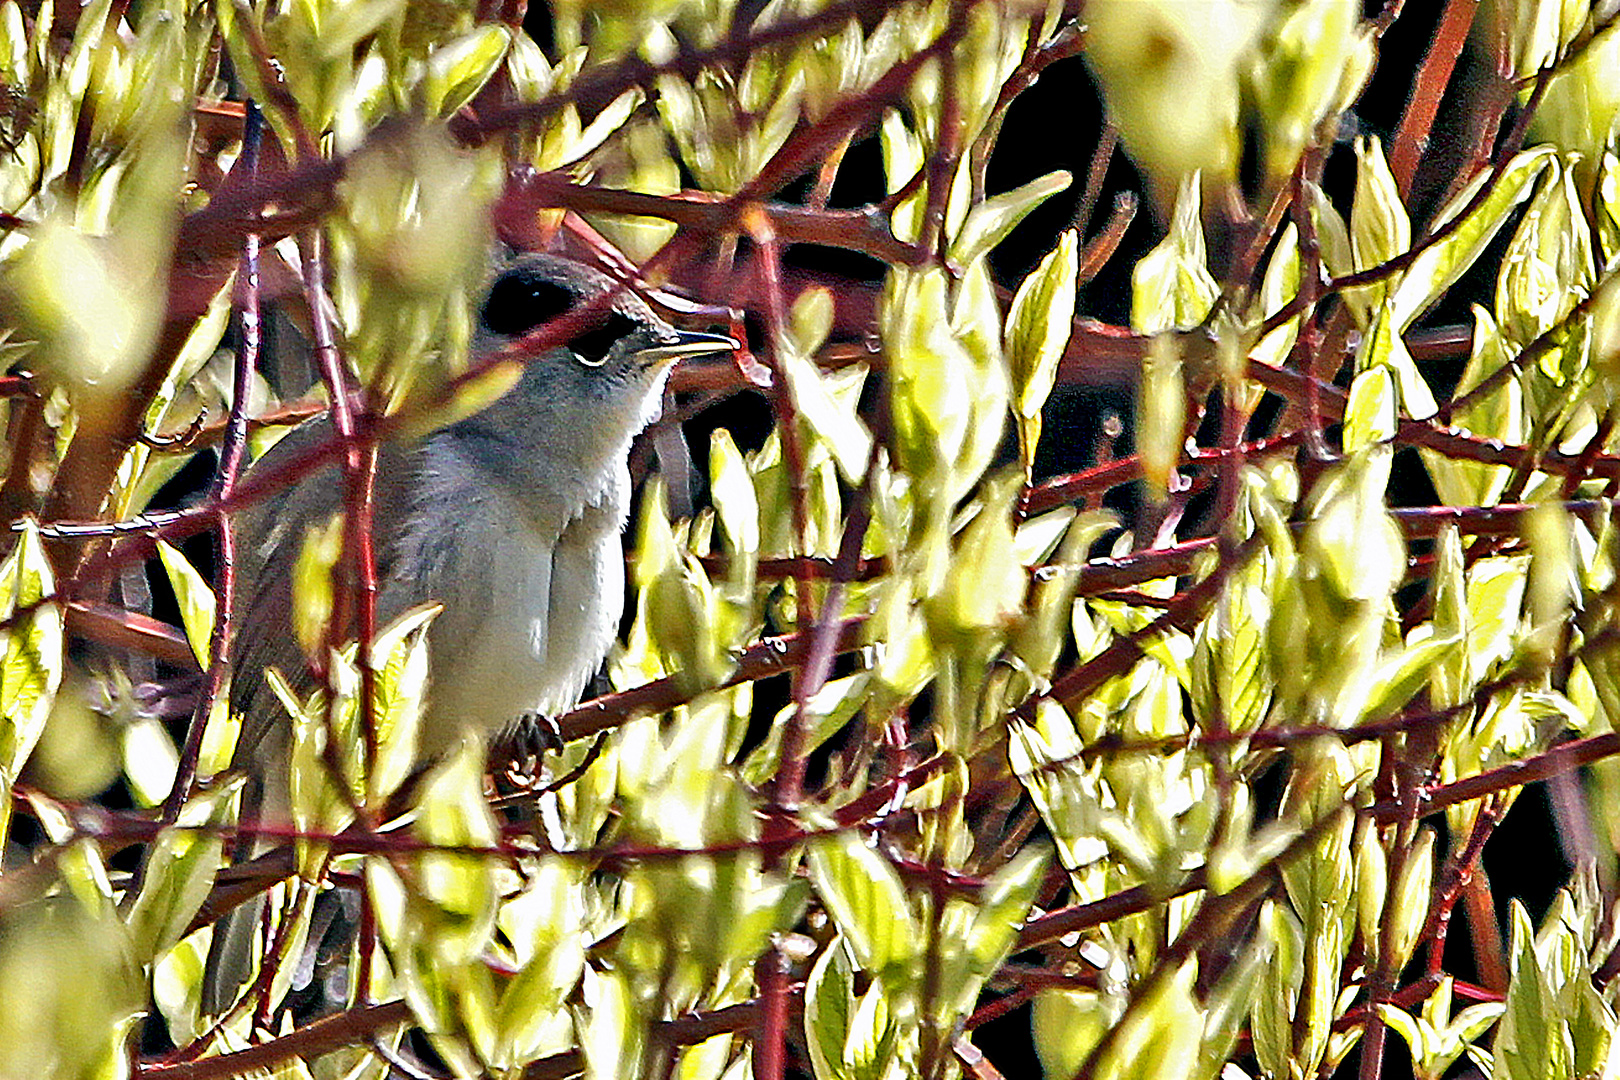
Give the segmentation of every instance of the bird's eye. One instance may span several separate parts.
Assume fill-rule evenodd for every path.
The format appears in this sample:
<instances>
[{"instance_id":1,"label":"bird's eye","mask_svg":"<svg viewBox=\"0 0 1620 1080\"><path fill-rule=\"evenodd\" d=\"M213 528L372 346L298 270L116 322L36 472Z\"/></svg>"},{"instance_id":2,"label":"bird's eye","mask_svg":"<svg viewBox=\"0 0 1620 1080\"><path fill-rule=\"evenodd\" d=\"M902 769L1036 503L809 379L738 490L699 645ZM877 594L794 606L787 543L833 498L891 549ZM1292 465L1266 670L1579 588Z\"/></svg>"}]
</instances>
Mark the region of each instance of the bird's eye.
<instances>
[{"instance_id":1,"label":"bird's eye","mask_svg":"<svg viewBox=\"0 0 1620 1080\"><path fill-rule=\"evenodd\" d=\"M522 271L505 274L492 285L481 312L480 319L485 329L493 334L512 337L522 336L537 327L566 313L577 301L576 294L562 285Z\"/></svg>"},{"instance_id":2,"label":"bird's eye","mask_svg":"<svg viewBox=\"0 0 1620 1080\"><path fill-rule=\"evenodd\" d=\"M630 318L613 309L607 313L604 321L593 329L581 333L570 341L570 347L586 363L593 366L601 365L612 346L635 330L635 325Z\"/></svg>"}]
</instances>

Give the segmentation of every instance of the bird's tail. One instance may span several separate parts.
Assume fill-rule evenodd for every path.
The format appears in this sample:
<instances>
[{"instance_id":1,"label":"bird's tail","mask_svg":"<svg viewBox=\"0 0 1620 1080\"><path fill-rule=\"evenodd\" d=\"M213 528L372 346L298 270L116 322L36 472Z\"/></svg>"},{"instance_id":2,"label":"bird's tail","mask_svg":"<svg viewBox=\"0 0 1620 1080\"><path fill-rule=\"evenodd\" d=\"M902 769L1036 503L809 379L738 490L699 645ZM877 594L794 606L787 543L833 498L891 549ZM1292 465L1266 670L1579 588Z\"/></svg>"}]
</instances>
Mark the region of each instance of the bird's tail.
<instances>
[{"instance_id":1,"label":"bird's tail","mask_svg":"<svg viewBox=\"0 0 1620 1080\"><path fill-rule=\"evenodd\" d=\"M265 897L260 893L227 913L215 924L201 984L200 1012L206 1016L220 1017L228 1012L251 982L258 969L254 954L260 925L265 907Z\"/></svg>"}]
</instances>

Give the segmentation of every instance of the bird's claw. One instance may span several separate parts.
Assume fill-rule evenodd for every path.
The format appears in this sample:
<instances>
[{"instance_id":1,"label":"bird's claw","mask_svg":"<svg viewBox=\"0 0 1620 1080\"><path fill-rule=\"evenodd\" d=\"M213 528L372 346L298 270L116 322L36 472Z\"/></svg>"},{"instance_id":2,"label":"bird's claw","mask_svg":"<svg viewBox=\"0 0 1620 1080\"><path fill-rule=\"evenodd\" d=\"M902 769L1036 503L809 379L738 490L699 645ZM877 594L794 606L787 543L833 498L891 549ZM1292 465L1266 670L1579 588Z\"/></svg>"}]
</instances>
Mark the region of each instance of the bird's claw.
<instances>
[{"instance_id":1,"label":"bird's claw","mask_svg":"<svg viewBox=\"0 0 1620 1080\"><path fill-rule=\"evenodd\" d=\"M530 711L520 714L512 732L513 749L519 757L529 757L540 758L546 751L559 752L566 746L560 728L551 716Z\"/></svg>"}]
</instances>

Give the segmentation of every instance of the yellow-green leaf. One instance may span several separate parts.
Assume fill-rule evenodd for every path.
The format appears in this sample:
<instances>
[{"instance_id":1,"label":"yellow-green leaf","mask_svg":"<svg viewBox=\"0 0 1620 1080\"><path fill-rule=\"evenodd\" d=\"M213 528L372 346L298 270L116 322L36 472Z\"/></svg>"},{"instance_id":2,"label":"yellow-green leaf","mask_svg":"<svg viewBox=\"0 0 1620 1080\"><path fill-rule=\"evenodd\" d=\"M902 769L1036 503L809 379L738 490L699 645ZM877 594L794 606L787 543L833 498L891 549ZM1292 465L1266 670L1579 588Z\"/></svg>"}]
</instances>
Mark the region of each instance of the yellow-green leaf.
<instances>
[{"instance_id":1,"label":"yellow-green leaf","mask_svg":"<svg viewBox=\"0 0 1620 1080\"><path fill-rule=\"evenodd\" d=\"M157 551L178 604L185 634L200 667L206 671L209 664L210 645L215 618L215 596L210 586L182 553L167 542L158 541Z\"/></svg>"}]
</instances>

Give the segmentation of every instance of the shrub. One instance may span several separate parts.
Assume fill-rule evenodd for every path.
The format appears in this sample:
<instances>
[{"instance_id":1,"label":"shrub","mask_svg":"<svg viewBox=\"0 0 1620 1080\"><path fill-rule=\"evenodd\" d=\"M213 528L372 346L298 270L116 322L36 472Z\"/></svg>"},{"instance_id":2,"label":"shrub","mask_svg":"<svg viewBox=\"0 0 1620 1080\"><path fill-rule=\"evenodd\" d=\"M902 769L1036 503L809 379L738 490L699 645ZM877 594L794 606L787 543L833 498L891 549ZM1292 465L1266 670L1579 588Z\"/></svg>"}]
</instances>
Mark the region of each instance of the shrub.
<instances>
[{"instance_id":1,"label":"shrub","mask_svg":"<svg viewBox=\"0 0 1620 1080\"><path fill-rule=\"evenodd\" d=\"M1614 375L1620 370L1620 197L1613 4L1524 0L1365 12L1353 0L1004 2L562 3L525 21L523 3L319 0L282 4L0 3L0 346L7 360L0 714L0 1074L194 1079L273 1067L303 1074L891 1078L1040 1067L1048 1077L1325 1077L1352 1060L1366 1079L1403 1043L1415 1075L1438 1078L1466 1053L1495 1078L1614 1074L1618 537ZM305 547L298 608L324 690L290 706L313 749L294 758L294 833L267 857L239 864L226 646L241 613L216 600L207 535L301 470L342 462L349 524L366 521L374 447L475 410L511 383L514 357L469 355L469 316L491 228L500 239L639 268L637 288L673 315L747 339L734 363L681 370L629 537L630 612L602 694L554 719L561 747L464 745L402 785L423 685L415 625L379 627L371 672L332 611L365 612L375 556L356 527ZM1515 899L1500 942L1480 854L1525 784L1549 781L1576 869L1536 926ZM1043 149L1007 125L1038 79L1084 68L1110 118L1093 140L1087 99L1034 125L1091 167L999 189L991 165ZM223 912L268 889L264 972L248 1002L216 1023L198 1014L202 963ZM244 479L241 458L337 399L354 432ZM1415 74L1390 69L1389 37L1417 18L1435 19ZM1128 423L1074 420L1076 392L1097 391ZM1386 130L1365 121L1375 92L1404 103ZM213 463L220 478L181 509L162 509ZM1098 281L1129 297L1128 326L1107 317ZM1026 1040L995 1022L1028 1011Z\"/></svg>"}]
</instances>

